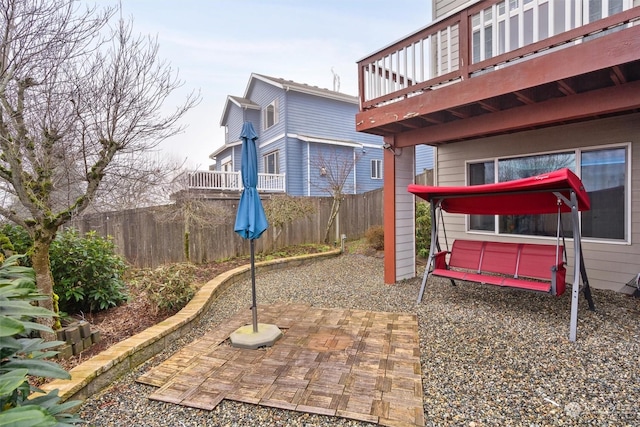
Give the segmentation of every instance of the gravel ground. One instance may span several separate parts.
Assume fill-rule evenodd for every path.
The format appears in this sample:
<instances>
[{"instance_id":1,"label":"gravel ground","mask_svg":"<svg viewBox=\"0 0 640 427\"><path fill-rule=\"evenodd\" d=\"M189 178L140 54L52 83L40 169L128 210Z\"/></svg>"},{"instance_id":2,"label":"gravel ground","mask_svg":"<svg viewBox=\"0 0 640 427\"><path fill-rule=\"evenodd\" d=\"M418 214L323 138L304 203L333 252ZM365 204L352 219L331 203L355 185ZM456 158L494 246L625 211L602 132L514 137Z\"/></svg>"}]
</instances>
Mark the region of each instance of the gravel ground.
<instances>
[{"instance_id":1,"label":"gravel ground","mask_svg":"<svg viewBox=\"0 0 640 427\"><path fill-rule=\"evenodd\" d=\"M419 318L425 418L428 426L640 426L640 300L610 291L592 291L597 312L589 312L581 295L577 343L568 342L570 291L558 298L521 291L471 284L450 285L448 281L430 278L422 305L415 304L421 279L406 280L393 286L384 286L382 259L360 255L345 255L304 266L257 275L258 304L267 304L281 301L302 302L326 308L352 308L375 311L417 312ZM160 363L185 344L197 338L251 303L250 281L235 285L214 302L204 321L185 338L114 383L111 387L87 400L81 407L80 416L94 426L364 426L371 424L344 419L262 407L225 400L211 412L147 400L155 388L135 383L135 378Z\"/></svg>"}]
</instances>

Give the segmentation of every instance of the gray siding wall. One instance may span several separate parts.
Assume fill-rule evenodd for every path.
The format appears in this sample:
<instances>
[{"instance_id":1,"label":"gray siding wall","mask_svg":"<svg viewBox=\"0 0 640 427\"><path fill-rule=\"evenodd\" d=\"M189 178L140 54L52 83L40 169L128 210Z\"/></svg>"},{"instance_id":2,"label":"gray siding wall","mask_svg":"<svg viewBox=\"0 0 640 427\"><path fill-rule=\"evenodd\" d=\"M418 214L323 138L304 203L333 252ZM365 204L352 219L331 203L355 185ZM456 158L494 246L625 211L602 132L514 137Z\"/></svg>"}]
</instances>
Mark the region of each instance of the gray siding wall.
<instances>
[{"instance_id":1,"label":"gray siding wall","mask_svg":"<svg viewBox=\"0 0 640 427\"><path fill-rule=\"evenodd\" d=\"M415 277L415 212L414 203L415 199L413 195L407 191L407 186L414 182L413 166L415 163L415 150L411 147L402 148L400 155L394 157L396 174L395 186L396 202L395 211L396 217L395 221L396 231L396 281Z\"/></svg>"},{"instance_id":2,"label":"gray siding wall","mask_svg":"<svg viewBox=\"0 0 640 427\"><path fill-rule=\"evenodd\" d=\"M433 15L434 19L440 18L455 9L465 4L470 3L468 0L437 0L433 2Z\"/></svg>"},{"instance_id":3,"label":"gray siding wall","mask_svg":"<svg viewBox=\"0 0 640 427\"><path fill-rule=\"evenodd\" d=\"M466 185L465 162L502 157L532 154L569 149L592 147L623 143L631 143L630 153L631 161L631 208L631 244L588 240L583 241L584 257L590 284L597 288L616 290L623 290L623 285L640 271L640 125L640 113L623 116L512 134L444 145L437 149L437 170L436 185ZM489 239L488 240L541 242L541 238L530 239L501 235L486 235L465 232L466 226L464 215L445 215L446 230L450 243L456 238ZM567 240L569 265L573 266L572 252L573 246L571 240ZM555 243L555 239L551 239L543 243Z\"/></svg>"}]
</instances>

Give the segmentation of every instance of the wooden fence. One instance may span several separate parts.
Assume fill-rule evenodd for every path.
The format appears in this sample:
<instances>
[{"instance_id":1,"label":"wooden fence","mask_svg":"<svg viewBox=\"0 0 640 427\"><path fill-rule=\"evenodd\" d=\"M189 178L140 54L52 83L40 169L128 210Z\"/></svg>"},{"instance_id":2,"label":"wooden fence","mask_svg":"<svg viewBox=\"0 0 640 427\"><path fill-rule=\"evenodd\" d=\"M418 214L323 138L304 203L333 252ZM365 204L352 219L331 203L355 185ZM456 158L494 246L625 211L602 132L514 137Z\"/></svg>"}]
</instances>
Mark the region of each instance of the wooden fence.
<instances>
[{"instance_id":1,"label":"wooden fence","mask_svg":"<svg viewBox=\"0 0 640 427\"><path fill-rule=\"evenodd\" d=\"M103 236L111 236L114 240L117 252L131 264L137 267L155 267L163 264L186 261L184 253L185 224L181 221L170 222L159 220L160 209L156 207L88 215L73 220L67 226L75 227L82 233L93 230ZM207 201L217 204L228 212L229 219L226 223L215 227L190 227L189 248L191 261L199 263L248 254L250 249L249 242L241 238L233 231L238 200L235 195L233 198L223 197ZM270 226L256 242L256 252L268 251L293 245L322 242L331 211L332 199L328 197L314 197L309 199L314 205L314 213L308 217L285 225L278 236L279 231ZM362 194L345 196L336 223L330 230L330 242L340 245L340 236L344 234L348 240L360 239L370 227L383 224L383 190L379 189ZM433 170L426 170L415 178L416 183L426 185L433 184Z\"/></svg>"},{"instance_id":2,"label":"wooden fence","mask_svg":"<svg viewBox=\"0 0 640 427\"><path fill-rule=\"evenodd\" d=\"M160 220L160 208L152 207L115 212L86 215L75 219L67 225L76 228L82 233L94 230L100 235L112 237L119 255L123 256L130 264L139 267L155 267L163 264L186 261L184 253L184 244L185 226L183 221L175 221L169 222ZM249 241L242 239L233 231L238 199L226 199L224 200L208 200L207 203L216 203L229 214L229 220L221 225L213 227L201 227L191 226L189 232L189 248L191 261L198 263L227 258L250 253ZM270 226L256 242L256 251L260 252L298 244L322 242L330 214L332 199L321 197L308 198L314 205L314 213L306 218L297 220L284 226L276 240L279 231ZM337 223L330 231L330 242L340 245L340 235L345 234L348 240L361 238L370 227L383 224L383 193L380 189L366 193L355 195L347 195L342 203Z\"/></svg>"}]
</instances>

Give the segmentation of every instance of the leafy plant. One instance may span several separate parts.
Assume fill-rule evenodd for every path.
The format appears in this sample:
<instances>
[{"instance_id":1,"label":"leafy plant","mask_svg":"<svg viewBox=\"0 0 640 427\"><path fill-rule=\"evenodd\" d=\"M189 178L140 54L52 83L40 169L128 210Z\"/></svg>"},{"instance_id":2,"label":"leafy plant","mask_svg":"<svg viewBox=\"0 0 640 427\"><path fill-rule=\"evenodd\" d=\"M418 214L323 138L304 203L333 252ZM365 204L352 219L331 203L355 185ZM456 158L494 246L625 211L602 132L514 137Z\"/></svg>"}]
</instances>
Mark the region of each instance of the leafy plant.
<instances>
[{"instance_id":1,"label":"leafy plant","mask_svg":"<svg viewBox=\"0 0 640 427\"><path fill-rule=\"evenodd\" d=\"M28 233L23 227L9 223L5 223L0 228L0 233L8 238L13 248L13 252L17 254L29 254L33 245L33 240ZM31 265L31 261L30 257L24 257L21 261L21 265L29 266Z\"/></svg>"},{"instance_id":2,"label":"leafy plant","mask_svg":"<svg viewBox=\"0 0 640 427\"><path fill-rule=\"evenodd\" d=\"M55 284L54 289L59 298L60 309L67 312L92 311L104 310L126 301L127 295L125 291L126 287L122 277L126 269L126 265L122 258L115 253L115 248L111 238L103 238L94 231L89 232L81 237L76 229L67 229L52 243L50 253L51 269Z\"/></svg>"},{"instance_id":3,"label":"leafy plant","mask_svg":"<svg viewBox=\"0 0 640 427\"><path fill-rule=\"evenodd\" d=\"M144 291L149 301L157 312L162 311L169 311L174 312L179 310L185 306L195 294L196 290L194 284L197 267L189 263L162 266L152 270L147 270L131 281L131 284Z\"/></svg>"},{"instance_id":4,"label":"leafy plant","mask_svg":"<svg viewBox=\"0 0 640 427\"><path fill-rule=\"evenodd\" d=\"M417 202L415 206L416 214L415 216L416 220L416 252L419 257L424 258L428 258L431 241L431 213L430 204L423 202Z\"/></svg>"},{"instance_id":5,"label":"leafy plant","mask_svg":"<svg viewBox=\"0 0 640 427\"><path fill-rule=\"evenodd\" d=\"M35 275L32 268L20 266L17 262L23 257L15 255L6 259L0 267L0 338L2 342L0 349L0 426L67 426L82 422L77 416L65 412L82 402L72 401L61 404L57 389L46 394L41 390L30 385L28 381L29 376L66 379L70 378L69 374L54 362L44 360L58 353L52 350L65 342L59 341L46 342L41 338L31 338L33 331L54 332L49 328L31 320L35 317L54 317L54 312L30 304L48 297L36 292ZM35 398L29 398L35 391L43 394Z\"/></svg>"},{"instance_id":6,"label":"leafy plant","mask_svg":"<svg viewBox=\"0 0 640 427\"><path fill-rule=\"evenodd\" d=\"M365 233L365 237L367 241L372 248L376 250L384 250L384 226L373 226L368 229Z\"/></svg>"}]
</instances>

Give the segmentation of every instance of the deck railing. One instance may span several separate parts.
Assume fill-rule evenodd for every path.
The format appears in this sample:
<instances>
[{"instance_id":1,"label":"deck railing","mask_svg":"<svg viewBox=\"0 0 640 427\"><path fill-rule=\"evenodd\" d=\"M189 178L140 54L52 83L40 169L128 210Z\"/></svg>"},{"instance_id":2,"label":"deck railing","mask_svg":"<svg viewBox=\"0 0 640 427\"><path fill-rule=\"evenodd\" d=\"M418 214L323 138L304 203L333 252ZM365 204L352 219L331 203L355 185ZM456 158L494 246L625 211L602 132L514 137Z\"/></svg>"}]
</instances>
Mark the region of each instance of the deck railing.
<instances>
[{"instance_id":1,"label":"deck railing","mask_svg":"<svg viewBox=\"0 0 640 427\"><path fill-rule=\"evenodd\" d=\"M411 97L430 90L439 89L447 85L545 53L587 41L602 34L634 25L640 25L640 7L633 7L633 0L604 0L589 2L570 0L488 0L475 3L453 15L443 18L407 37L359 61L359 93L362 110Z\"/></svg>"},{"instance_id":2,"label":"deck railing","mask_svg":"<svg viewBox=\"0 0 640 427\"><path fill-rule=\"evenodd\" d=\"M182 173L177 180L183 185L190 189L216 190L225 191L241 191L243 188L242 180L240 172L206 171L190 171ZM265 192L285 192L285 174L275 174L259 173L257 187L258 191Z\"/></svg>"}]
</instances>

